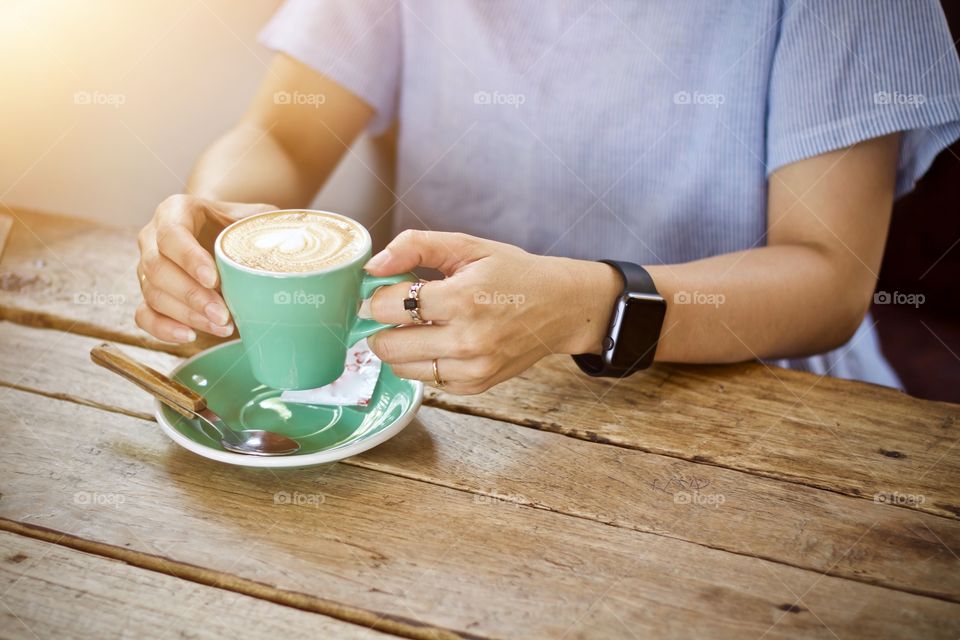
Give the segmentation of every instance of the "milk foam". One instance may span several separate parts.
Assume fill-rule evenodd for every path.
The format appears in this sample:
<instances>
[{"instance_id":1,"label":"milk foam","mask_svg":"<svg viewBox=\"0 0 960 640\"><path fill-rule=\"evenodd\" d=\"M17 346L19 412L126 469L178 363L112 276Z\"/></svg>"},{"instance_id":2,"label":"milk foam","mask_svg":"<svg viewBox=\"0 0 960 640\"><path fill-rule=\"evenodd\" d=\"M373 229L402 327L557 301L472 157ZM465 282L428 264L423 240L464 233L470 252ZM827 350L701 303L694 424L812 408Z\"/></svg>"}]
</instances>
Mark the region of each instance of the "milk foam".
<instances>
[{"instance_id":1,"label":"milk foam","mask_svg":"<svg viewBox=\"0 0 960 640\"><path fill-rule=\"evenodd\" d=\"M221 240L221 249L226 256L238 263L254 269L276 272L305 272L319 270L347 263L359 256L366 248L366 235L358 224L339 217L318 212L285 212L257 216L244 221L229 229Z\"/></svg>"}]
</instances>

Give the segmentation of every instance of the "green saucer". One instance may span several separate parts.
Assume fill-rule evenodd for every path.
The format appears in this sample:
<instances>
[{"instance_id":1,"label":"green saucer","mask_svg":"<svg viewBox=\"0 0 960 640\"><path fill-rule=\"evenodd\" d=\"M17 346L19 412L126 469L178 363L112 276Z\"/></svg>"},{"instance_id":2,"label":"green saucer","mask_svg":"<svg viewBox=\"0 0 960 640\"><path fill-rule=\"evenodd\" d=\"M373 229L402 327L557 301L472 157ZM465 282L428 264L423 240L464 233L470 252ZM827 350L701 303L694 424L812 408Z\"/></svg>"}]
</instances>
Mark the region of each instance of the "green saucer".
<instances>
[{"instance_id":1,"label":"green saucer","mask_svg":"<svg viewBox=\"0 0 960 640\"><path fill-rule=\"evenodd\" d=\"M387 364L383 364L375 391L368 405L347 407L287 403L280 400L281 391L264 386L253 378L241 342L237 340L208 349L185 361L171 373L172 377L204 396L208 405L235 429L258 429L271 430L296 439L302 447L296 454L277 457L258 457L228 452L197 421L189 420L157 401L155 411L158 422L166 434L178 444L204 457L232 464L256 467L298 467L327 463L350 457L384 442L403 429L412 419L422 401L423 383L396 377Z\"/></svg>"}]
</instances>

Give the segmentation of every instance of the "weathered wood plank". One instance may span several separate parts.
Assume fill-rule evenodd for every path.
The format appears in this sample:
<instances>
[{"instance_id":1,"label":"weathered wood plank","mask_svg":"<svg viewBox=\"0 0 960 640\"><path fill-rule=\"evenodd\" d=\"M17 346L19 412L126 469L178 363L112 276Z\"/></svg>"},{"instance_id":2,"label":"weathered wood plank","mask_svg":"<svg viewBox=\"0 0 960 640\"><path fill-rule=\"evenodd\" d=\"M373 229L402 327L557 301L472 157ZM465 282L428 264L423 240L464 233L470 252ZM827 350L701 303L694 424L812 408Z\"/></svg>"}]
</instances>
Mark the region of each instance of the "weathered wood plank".
<instances>
[{"instance_id":1,"label":"weathered wood plank","mask_svg":"<svg viewBox=\"0 0 960 640\"><path fill-rule=\"evenodd\" d=\"M84 638L181 636L195 638L313 638L322 637L384 639L397 637L321 615L283 606L234 592L210 587L128 565L122 562L0 530L0 634L5 638Z\"/></svg>"},{"instance_id":2,"label":"weathered wood plank","mask_svg":"<svg viewBox=\"0 0 960 640\"><path fill-rule=\"evenodd\" d=\"M146 346L183 355L193 352L198 346L215 344L218 340L204 335L198 344L186 348L156 341L136 327L132 313L142 299L135 272L138 256L135 230L107 227L76 218L33 212L0 204L0 209L14 217L14 222L6 250L0 259L0 317L25 324L48 327Z\"/></svg>"},{"instance_id":3,"label":"weathered wood plank","mask_svg":"<svg viewBox=\"0 0 960 640\"><path fill-rule=\"evenodd\" d=\"M951 550L960 548L960 522L720 468L637 451L597 445L488 419L424 407L419 415L418 428L410 428L388 443L345 462L475 493L482 502L514 501L639 531L669 536L741 554L756 556L833 575L960 602L960 562ZM0 322L0 386L19 378L21 388L101 407L117 407L128 414L151 419L152 399L117 376L108 375L90 362L87 353L99 340ZM166 371L174 365L175 356L126 347L132 354ZM45 357L41 345L57 343L56 357ZM523 473L504 473L504 469L523 469ZM33 362L24 372L22 361Z\"/></svg>"},{"instance_id":4,"label":"weathered wood plank","mask_svg":"<svg viewBox=\"0 0 960 640\"><path fill-rule=\"evenodd\" d=\"M658 367L619 382L578 377L568 357L550 357L526 373L479 396L453 396L433 391L427 401L435 406L513 422L576 437L744 471L870 499L880 494L916 496L901 506L960 519L960 456L956 455L960 434L960 406L915 399L888 388L856 382L827 378L750 363L720 367Z\"/></svg>"},{"instance_id":5,"label":"weathered wood plank","mask_svg":"<svg viewBox=\"0 0 960 640\"><path fill-rule=\"evenodd\" d=\"M866 635L880 637L955 637L960 631L960 605L824 575L814 572L515 504L480 499L469 493L347 465L280 473L212 464L170 445L152 424L125 415L9 390L0 403L0 419L7 440L0 452L0 516L133 551L201 567L370 612L403 617L446 629L493 636L580 637L741 637L751 635L773 637ZM499 472L506 477L525 475L528 466L522 460L503 465Z\"/></svg>"},{"instance_id":6,"label":"weathered wood plank","mask_svg":"<svg viewBox=\"0 0 960 640\"><path fill-rule=\"evenodd\" d=\"M431 390L427 400L429 404L591 440L744 471L870 499L878 494L918 496L904 507L960 519L960 456L951 455L960 439L960 406L920 400L881 387L773 368L754 363L708 367L661 366L619 382L589 378L576 372L568 357L550 357L526 373L479 396L460 397ZM135 277L117 278L117 270L135 262L136 249L133 231L107 229L76 220L18 211L21 222L15 227L10 248L0 264L0 317L38 326L50 326L183 354L196 352L196 347L171 348L148 338L131 324L137 288ZM123 295L123 303L103 306L73 304L71 295L83 291ZM31 266L40 256L47 256L42 270ZM97 260L104 247L110 247L109 258Z\"/></svg>"},{"instance_id":7,"label":"weathered wood plank","mask_svg":"<svg viewBox=\"0 0 960 640\"><path fill-rule=\"evenodd\" d=\"M136 416L152 420L152 408L150 396L137 390L133 385L114 375L110 375L92 362L89 355L90 349L103 340L50 329L39 329L0 320L0 385L45 393L56 398L67 398L77 402L128 412ZM168 372L182 360L171 354L124 344L124 352L161 372ZM4 393L0 389L0 400Z\"/></svg>"}]
</instances>

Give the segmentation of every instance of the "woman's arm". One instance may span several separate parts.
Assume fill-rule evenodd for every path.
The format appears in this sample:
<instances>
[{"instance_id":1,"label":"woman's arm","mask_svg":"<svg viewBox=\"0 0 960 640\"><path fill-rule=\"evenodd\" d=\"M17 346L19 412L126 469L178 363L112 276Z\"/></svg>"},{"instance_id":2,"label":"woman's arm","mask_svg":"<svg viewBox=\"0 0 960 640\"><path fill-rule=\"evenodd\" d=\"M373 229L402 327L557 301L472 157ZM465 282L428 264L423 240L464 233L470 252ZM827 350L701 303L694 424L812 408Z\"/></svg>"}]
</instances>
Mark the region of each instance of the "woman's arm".
<instances>
[{"instance_id":1,"label":"woman's arm","mask_svg":"<svg viewBox=\"0 0 960 640\"><path fill-rule=\"evenodd\" d=\"M712 363L817 353L839 346L853 335L869 305L882 255L892 204L900 135L891 135L786 166L773 174L770 181L767 245L683 264L647 266L668 306L656 358L662 361ZM447 278L426 284L420 291L422 315L437 324L387 330L368 339L372 349L401 376L433 380L432 359L438 359L438 368L454 393L477 393L522 371L548 353L598 353L615 300L622 287L619 274L603 263L532 255L512 246L459 234L420 231L403 233L366 266L373 275L390 275L421 266L439 269ZM401 302L408 290L404 284L378 290L372 301L372 317L384 322L410 322Z\"/></svg>"},{"instance_id":2,"label":"woman's arm","mask_svg":"<svg viewBox=\"0 0 960 640\"><path fill-rule=\"evenodd\" d=\"M891 214L900 136L894 134L788 165L773 173L769 181L767 245L683 264L647 266L668 306L656 358L662 361L697 363L733 362L754 358L795 357L819 353L838 347L850 339L869 308L881 262Z\"/></svg>"},{"instance_id":3,"label":"woman's arm","mask_svg":"<svg viewBox=\"0 0 960 640\"><path fill-rule=\"evenodd\" d=\"M224 337L234 333L228 311L216 288L219 280L211 252L214 239L224 225L244 216L271 209L306 207L353 141L371 119L374 112L367 104L335 83L288 56L277 55L252 104L240 122L218 139L200 158L190 178L189 193L172 196L159 205L151 221L141 231L138 239L141 257L138 267L144 299L136 312L136 324L155 337L169 342L189 342L196 338L195 329Z\"/></svg>"},{"instance_id":4,"label":"woman's arm","mask_svg":"<svg viewBox=\"0 0 960 640\"><path fill-rule=\"evenodd\" d=\"M190 194L209 200L240 202L270 202L281 208L307 207L316 193L338 164L347 149L372 118L374 112L367 104L339 85L292 58L279 54L274 59L251 104L242 119L209 147L195 165L189 184Z\"/></svg>"}]
</instances>

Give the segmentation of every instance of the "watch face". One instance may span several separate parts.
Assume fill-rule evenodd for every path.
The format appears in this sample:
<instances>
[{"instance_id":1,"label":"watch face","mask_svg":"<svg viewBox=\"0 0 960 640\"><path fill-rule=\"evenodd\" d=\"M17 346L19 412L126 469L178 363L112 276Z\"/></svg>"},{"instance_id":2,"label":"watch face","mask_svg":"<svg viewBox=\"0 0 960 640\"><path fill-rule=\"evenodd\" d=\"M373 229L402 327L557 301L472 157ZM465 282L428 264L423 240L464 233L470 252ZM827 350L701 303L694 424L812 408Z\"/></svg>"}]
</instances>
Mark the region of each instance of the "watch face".
<instances>
[{"instance_id":1,"label":"watch face","mask_svg":"<svg viewBox=\"0 0 960 640\"><path fill-rule=\"evenodd\" d=\"M614 367L626 369L633 368L639 364L648 365L653 360L666 310L666 302L660 296L631 293L623 297L618 305L615 325L611 334L615 336L616 342L610 362Z\"/></svg>"}]
</instances>

